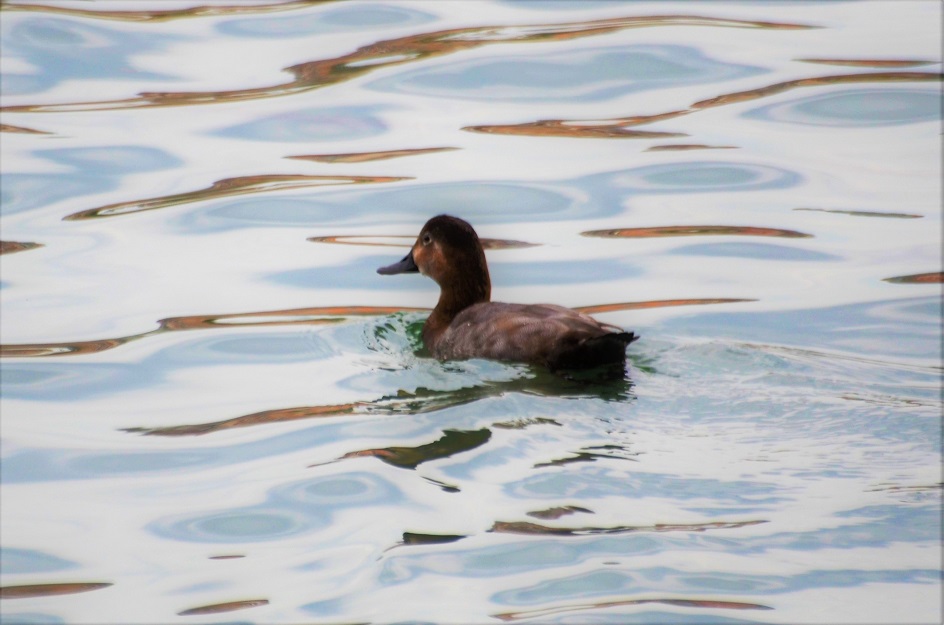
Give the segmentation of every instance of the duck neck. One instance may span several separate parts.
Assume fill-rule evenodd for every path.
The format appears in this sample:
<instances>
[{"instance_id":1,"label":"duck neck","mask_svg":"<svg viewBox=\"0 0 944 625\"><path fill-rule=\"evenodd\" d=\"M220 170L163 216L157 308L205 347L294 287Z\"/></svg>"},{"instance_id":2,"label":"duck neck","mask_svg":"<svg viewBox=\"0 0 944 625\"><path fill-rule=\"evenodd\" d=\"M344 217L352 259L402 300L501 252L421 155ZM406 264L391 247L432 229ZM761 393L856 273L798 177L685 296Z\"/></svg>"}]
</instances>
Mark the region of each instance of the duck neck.
<instances>
[{"instance_id":1,"label":"duck neck","mask_svg":"<svg viewBox=\"0 0 944 625\"><path fill-rule=\"evenodd\" d=\"M436 343L441 335L450 325L457 315L465 309L475 304L490 301L490 281L486 271L484 279L472 280L459 280L450 281L442 285L439 299L436 306L425 323L423 330L424 343L430 348Z\"/></svg>"}]
</instances>

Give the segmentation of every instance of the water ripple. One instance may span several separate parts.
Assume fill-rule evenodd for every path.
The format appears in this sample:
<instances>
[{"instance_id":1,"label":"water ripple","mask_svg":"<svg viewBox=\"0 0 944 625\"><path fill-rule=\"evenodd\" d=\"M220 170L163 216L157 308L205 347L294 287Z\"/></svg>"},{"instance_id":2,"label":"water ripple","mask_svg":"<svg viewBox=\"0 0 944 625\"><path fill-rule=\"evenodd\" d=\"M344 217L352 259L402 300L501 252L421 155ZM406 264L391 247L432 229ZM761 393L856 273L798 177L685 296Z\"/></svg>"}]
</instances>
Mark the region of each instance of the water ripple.
<instances>
[{"instance_id":1,"label":"water ripple","mask_svg":"<svg viewBox=\"0 0 944 625\"><path fill-rule=\"evenodd\" d=\"M366 85L376 90L427 96L514 102L551 101L567 102L610 99L622 95L682 84L715 82L734 79L761 73L761 68L720 62L708 58L695 48L668 45L656 46L639 45L588 49L536 56L507 56L478 58L441 67L422 68L386 77Z\"/></svg>"},{"instance_id":2,"label":"water ripple","mask_svg":"<svg viewBox=\"0 0 944 625\"><path fill-rule=\"evenodd\" d=\"M435 17L428 13L404 7L379 4L359 3L355 6L343 6L315 13L294 14L266 18L230 19L222 22L215 27L218 31L225 34L245 37L284 38L309 36L314 33L326 33L353 32L365 30L418 25L432 21Z\"/></svg>"},{"instance_id":3,"label":"water ripple","mask_svg":"<svg viewBox=\"0 0 944 625\"><path fill-rule=\"evenodd\" d=\"M24 11L65 15L74 17L135 22L160 22L178 19L210 16L278 12L315 6L334 0L281 0L281 1L258 4L247 2L236 5L199 5L181 8L165 9L124 9L101 10L97 8L83 8L67 6L46 5L38 3L11 4L3 8L9 11Z\"/></svg>"},{"instance_id":4,"label":"water ripple","mask_svg":"<svg viewBox=\"0 0 944 625\"><path fill-rule=\"evenodd\" d=\"M690 161L646 166L609 174L596 174L608 178L612 186L619 189L627 189L640 193L691 193L722 190L726 192L784 188L794 186L801 180L800 174L776 167L752 163L709 161Z\"/></svg>"},{"instance_id":5,"label":"water ripple","mask_svg":"<svg viewBox=\"0 0 944 625\"><path fill-rule=\"evenodd\" d=\"M189 542L214 543L240 543L276 540L326 527L328 523L328 516L311 511L306 514L298 513L287 510L270 509L263 505L239 509L234 509L201 515L178 517L156 521L149 524L148 529L160 537Z\"/></svg>"},{"instance_id":6,"label":"water ripple","mask_svg":"<svg viewBox=\"0 0 944 625\"><path fill-rule=\"evenodd\" d=\"M285 69L296 77L293 81L265 87L207 92L163 92L143 93L135 97L117 100L90 101L58 104L34 104L0 107L3 112L51 112L207 104L281 96L324 87L354 79L377 68L418 61L496 43L562 41L580 37L601 35L633 27L660 26L710 26L740 28L785 29L804 29L810 27L796 24L736 20L694 16L640 16L567 23L526 26L494 26L462 28L432 32L379 42L362 47L352 53L335 58L306 62ZM26 84L20 89L35 89L33 85Z\"/></svg>"},{"instance_id":7,"label":"water ripple","mask_svg":"<svg viewBox=\"0 0 944 625\"><path fill-rule=\"evenodd\" d=\"M934 82L939 82L944 78L944 74L927 72L874 72L870 73L835 75L791 80L745 91L725 94L693 103L687 107L656 114L619 116L603 120L550 119L512 124L493 124L466 126L463 131L522 136L588 138L651 138L661 136L686 136L675 133L640 131L635 127L692 114L701 110L773 96L796 88L865 83Z\"/></svg>"},{"instance_id":8,"label":"water ripple","mask_svg":"<svg viewBox=\"0 0 944 625\"><path fill-rule=\"evenodd\" d=\"M164 73L148 72L132 65L131 57L165 50L169 45L184 40L181 36L160 33L142 37L135 33L88 24L80 21L50 17L36 17L16 22L3 38L3 50L5 55L15 56L41 71L31 73L3 72L3 95L22 95L35 94L50 90L67 80L117 80L154 81L172 78ZM3 10L16 9L16 5L5 5Z\"/></svg>"},{"instance_id":9,"label":"water ripple","mask_svg":"<svg viewBox=\"0 0 944 625\"><path fill-rule=\"evenodd\" d=\"M223 179L215 182L208 188L153 198L116 203L73 213L62 218L67 221L117 216L234 196L284 190L325 186L396 182L407 178L368 176L281 175L256 175Z\"/></svg>"},{"instance_id":10,"label":"water ripple","mask_svg":"<svg viewBox=\"0 0 944 625\"><path fill-rule=\"evenodd\" d=\"M261 141L300 142L305 143L323 141L355 140L376 136L385 132L388 128L374 113L379 108L372 106L351 106L349 107L317 108L307 108L254 119L248 122L220 129L209 133L222 137Z\"/></svg>"},{"instance_id":11,"label":"water ripple","mask_svg":"<svg viewBox=\"0 0 944 625\"><path fill-rule=\"evenodd\" d=\"M831 127L871 127L909 124L940 119L940 91L906 89L856 89L816 95L770 105L748 111L744 115L749 118L778 122Z\"/></svg>"},{"instance_id":12,"label":"water ripple","mask_svg":"<svg viewBox=\"0 0 944 625\"><path fill-rule=\"evenodd\" d=\"M461 148L453 147L437 147L433 148L403 149L382 151L351 153L286 156L290 159L330 163L356 163L390 159L425 154L457 150Z\"/></svg>"}]
</instances>

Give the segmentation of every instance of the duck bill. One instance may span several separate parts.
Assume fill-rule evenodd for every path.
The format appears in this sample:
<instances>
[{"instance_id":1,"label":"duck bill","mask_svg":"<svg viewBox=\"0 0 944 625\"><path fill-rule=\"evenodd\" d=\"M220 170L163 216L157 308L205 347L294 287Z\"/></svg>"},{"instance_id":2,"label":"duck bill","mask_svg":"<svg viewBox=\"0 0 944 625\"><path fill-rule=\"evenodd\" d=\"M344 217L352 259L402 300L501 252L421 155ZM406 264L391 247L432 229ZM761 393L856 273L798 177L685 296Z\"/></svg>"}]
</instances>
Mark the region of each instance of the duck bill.
<instances>
[{"instance_id":1,"label":"duck bill","mask_svg":"<svg viewBox=\"0 0 944 625\"><path fill-rule=\"evenodd\" d=\"M404 258L397 262L377 269L377 273L384 275L391 275L405 273L418 273L419 270L414 260L413 255L411 250Z\"/></svg>"}]
</instances>

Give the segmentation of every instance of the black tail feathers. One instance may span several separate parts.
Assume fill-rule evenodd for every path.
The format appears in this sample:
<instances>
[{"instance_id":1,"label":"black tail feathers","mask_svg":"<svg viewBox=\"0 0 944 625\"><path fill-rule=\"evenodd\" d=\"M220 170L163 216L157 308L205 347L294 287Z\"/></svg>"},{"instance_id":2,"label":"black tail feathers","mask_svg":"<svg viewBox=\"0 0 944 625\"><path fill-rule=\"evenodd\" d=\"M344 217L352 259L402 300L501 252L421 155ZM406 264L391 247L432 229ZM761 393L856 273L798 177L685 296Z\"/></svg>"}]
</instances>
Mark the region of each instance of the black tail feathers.
<instances>
[{"instance_id":1,"label":"black tail feathers","mask_svg":"<svg viewBox=\"0 0 944 625\"><path fill-rule=\"evenodd\" d=\"M605 334L589 338L573 346L558 353L550 364L551 369L581 369L625 363L626 355L625 349L631 343L639 338L634 332L618 332Z\"/></svg>"}]
</instances>

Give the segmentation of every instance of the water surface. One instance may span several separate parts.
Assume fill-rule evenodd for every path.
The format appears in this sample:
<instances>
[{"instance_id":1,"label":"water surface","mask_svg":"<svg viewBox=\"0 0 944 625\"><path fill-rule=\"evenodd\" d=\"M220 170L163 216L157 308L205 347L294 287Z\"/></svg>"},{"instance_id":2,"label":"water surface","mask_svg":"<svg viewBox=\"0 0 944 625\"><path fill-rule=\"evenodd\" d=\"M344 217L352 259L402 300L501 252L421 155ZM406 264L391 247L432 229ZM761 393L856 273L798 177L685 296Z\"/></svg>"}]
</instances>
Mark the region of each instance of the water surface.
<instances>
[{"instance_id":1,"label":"water surface","mask_svg":"<svg viewBox=\"0 0 944 625\"><path fill-rule=\"evenodd\" d=\"M5 2L0 22L1 218L0 616L10 623L690 623L936 623L942 620L941 504L941 10L939 2L717 2L310 0L155 2L40 0ZM624 381L566 380L534 367L483 361L440 363L425 356L419 330L438 293L423 276L379 277L374 269L401 257L425 220L444 211L470 220L485 240L496 300L570 305L639 334Z\"/></svg>"}]
</instances>

